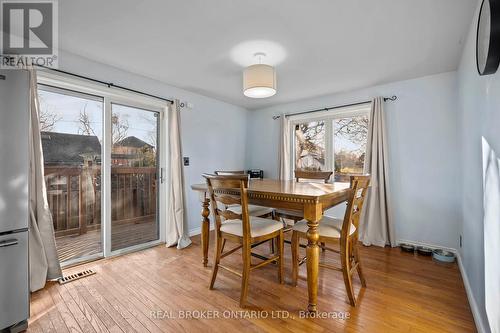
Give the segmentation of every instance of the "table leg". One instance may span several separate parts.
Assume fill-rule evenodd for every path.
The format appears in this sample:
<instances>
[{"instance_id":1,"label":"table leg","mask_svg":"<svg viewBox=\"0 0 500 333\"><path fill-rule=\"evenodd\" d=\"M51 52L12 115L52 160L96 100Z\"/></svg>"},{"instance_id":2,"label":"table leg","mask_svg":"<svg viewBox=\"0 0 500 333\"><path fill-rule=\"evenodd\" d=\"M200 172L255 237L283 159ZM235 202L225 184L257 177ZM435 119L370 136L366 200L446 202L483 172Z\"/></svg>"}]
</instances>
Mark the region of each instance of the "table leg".
<instances>
[{"instance_id":1,"label":"table leg","mask_svg":"<svg viewBox=\"0 0 500 333\"><path fill-rule=\"evenodd\" d=\"M202 217L201 240L202 244L203 258L203 266L207 268L208 262L208 254L210 233L210 226L209 213L210 215L209 207L210 199L206 196L202 202L202 211L201 213Z\"/></svg>"},{"instance_id":2,"label":"table leg","mask_svg":"<svg viewBox=\"0 0 500 333\"><path fill-rule=\"evenodd\" d=\"M318 227L318 223L322 214L321 206L314 205L310 207L306 207L304 216L307 220L308 230L306 235L308 242L306 251L307 259L306 263L307 267L308 300L308 312L317 312L318 275L319 273L319 262L320 248L318 245L319 236Z\"/></svg>"}]
</instances>

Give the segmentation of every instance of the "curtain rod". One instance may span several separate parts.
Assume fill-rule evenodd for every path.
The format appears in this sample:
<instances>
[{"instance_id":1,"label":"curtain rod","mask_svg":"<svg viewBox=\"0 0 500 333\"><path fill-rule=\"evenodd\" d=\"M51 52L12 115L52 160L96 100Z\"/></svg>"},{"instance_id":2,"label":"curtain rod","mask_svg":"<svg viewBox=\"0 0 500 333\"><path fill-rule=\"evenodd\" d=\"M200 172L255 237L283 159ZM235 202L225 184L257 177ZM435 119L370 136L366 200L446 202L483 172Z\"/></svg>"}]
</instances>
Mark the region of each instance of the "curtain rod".
<instances>
[{"instance_id":1,"label":"curtain rod","mask_svg":"<svg viewBox=\"0 0 500 333\"><path fill-rule=\"evenodd\" d=\"M168 102L172 104L173 104L173 100L150 94L136 90L128 88L108 82L103 81L96 79L73 73L65 71L40 65L36 66L39 67L60 73L76 77L90 81L102 84L108 86L108 88L112 88L111 87L120 89L135 93L154 98Z\"/></svg>"},{"instance_id":2,"label":"curtain rod","mask_svg":"<svg viewBox=\"0 0 500 333\"><path fill-rule=\"evenodd\" d=\"M283 115L286 117L297 115L305 114L323 111L326 111L334 109L347 107L359 105L364 104L371 103L371 101L365 101L363 102L359 102L348 104L324 108L307 111L296 113L290 113ZM397 96L394 95L390 97L384 97L383 100L385 101L389 101L387 100L393 101L397 100ZM273 115L273 120L279 119L282 115L275 115L274 117Z\"/></svg>"}]
</instances>

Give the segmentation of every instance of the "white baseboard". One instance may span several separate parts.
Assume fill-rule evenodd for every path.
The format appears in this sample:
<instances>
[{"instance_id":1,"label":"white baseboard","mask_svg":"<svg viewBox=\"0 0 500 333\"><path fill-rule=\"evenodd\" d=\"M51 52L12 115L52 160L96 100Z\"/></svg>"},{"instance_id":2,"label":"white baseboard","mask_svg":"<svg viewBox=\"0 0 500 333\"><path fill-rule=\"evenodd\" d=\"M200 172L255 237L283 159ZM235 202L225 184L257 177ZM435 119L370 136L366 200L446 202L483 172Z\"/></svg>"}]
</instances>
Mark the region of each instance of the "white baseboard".
<instances>
[{"instance_id":1,"label":"white baseboard","mask_svg":"<svg viewBox=\"0 0 500 333\"><path fill-rule=\"evenodd\" d=\"M452 248L444 247L442 246L429 243L420 242L416 241L404 240L401 239L396 241L398 245L403 243L412 245L416 246L420 246L429 248L434 249L443 249L454 253L457 254L458 252L456 249Z\"/></svg>"},{"instance_id":2,"label":"white baseboard","mask_svg":"<svg viewBox=\"0 0 500 333\"><path fill-rule=\"evenodd\" d=\"M460 253L457 249L453 248L449 248L426 243L406 240L398 240L397 243L399 244L404 243L416 246L422 246L434 249L437 248L443 249L452 252L456 255L458 267L462 277L468 300L473 316L477 331L480 333L487 333L486 326L482 319L481 313L472 291L468 277L464 267Z\"/></svg>"},{"instance_id":3,"label":"white baseboard","mask_svg":"<svg viewBox=\"0 0 500 333\"><path fill-rule=\"evenodd\" d=\"M469 302L476 326L479 333L486 333L490 331L485 328L490 326L485 324L482 319L481 313L472 291L467 274L463 265L462 259L460 253L456 251L458 265L460 270Z\"/></svg>"},{"instance_id":4,"label":"white baseboard","mask_svg":"<svg viewBox=\"0 0 500 333\"><path fill-rule=\"evenodd\" d=\"M190 237L201 234L201 226L199 227L197 227L189 230L188 233L189 237Z\"/></svg>"},{"instance_id":5,"label":"white baseboard","mask_svg":"<svg viewBox=\"0 0 500 333\"><path fill-rule=\"evenodd\" d=\"M188 233L189 237L190 237L201 234L201 226L199 227L197 227L189 230ZM211 231L214 230L214 227L211 223L210 229Z\"/></svg>"}]
</instances>

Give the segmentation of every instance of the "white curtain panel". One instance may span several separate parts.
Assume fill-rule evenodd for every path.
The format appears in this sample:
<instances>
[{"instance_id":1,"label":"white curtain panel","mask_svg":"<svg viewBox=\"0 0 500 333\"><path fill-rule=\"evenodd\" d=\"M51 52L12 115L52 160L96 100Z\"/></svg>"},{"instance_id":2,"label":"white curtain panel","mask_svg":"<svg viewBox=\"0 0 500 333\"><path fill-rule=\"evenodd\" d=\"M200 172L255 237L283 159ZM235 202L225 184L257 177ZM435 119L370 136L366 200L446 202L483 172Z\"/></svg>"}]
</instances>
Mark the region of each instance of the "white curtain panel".
<instances>
[{"instance_id":1,"label":"white curtain panel","mask_svg":"<svg viewBox=\"0 0 500 333\"><path fill-rule=\"evenodd\" d=\"M168 112L168 128L169 146L168 167L169 171L168 188L168 196L166 232L166 245L170 247L176 245L179 250L190 245L191 241L187 234L187 227L185 217L184 182L183 172L181 139L180 124L180 112L179 101L175 100L173 104L165 111Z\"/></svg>"},{"instance_id":2,"label":"white curtain panel","mask_svg":"<svg viewBox=\"0 0 500 333\"><path fill-rule=\"evenodd\" d=\"M279 170L278 174L280 180L289 180L291 175L290 157L290 122L288 118L283 114L280 117L280 130L279 153L278 157L279 161Z\"/></svg>"},{"instance_id":3,"label":"white curtain panel","mask_svg":"<svg viewBox=\"0 0 500 333\"><path fill-rule=\"evenodd\" d=\"M385 124L384 101L383 97L378 97L372 100L365 167L365 173L371 174L371 186L368 193L363 222L360 227L359 238L364 245L372 245L383 246L387 245L396 246L396 242L391 212L391 206L389 192L388 162L387 137Z\"/></svg>"},{"instance_id":4,"label":"white curtain panel","mask_svg":"<svg viewBox=\"0 0 500 333\"><path fill-rule=\"evenodd\" d=\"M483 218L484 228L484 247L485 307L490 326L491 332L500 332L500 268L498 256L500 251L500 156L493 149L488 142L485 137L482 137L483 157L483 201L484 213Z\"/></svg>"},{"instance_id":5,"label":"white curtain panel","mask_svg":"<svg viewBox=\"0 0 500 333\"><path fill-rule=\"evenodd\" d=\"M47 280L57 279L63 276L57 253L54 233L52 216L48 204L46 193L46 186L44 176L44 163L42 150L41 137L39 126L39 119L40 109L38 97L36 71L30 68L30 106L31 110L30 147L30 188L29 192L30 202L30 221L29 244L30 280L30 288L32 292L43 288Z\"/></svg>"}]
</instances>

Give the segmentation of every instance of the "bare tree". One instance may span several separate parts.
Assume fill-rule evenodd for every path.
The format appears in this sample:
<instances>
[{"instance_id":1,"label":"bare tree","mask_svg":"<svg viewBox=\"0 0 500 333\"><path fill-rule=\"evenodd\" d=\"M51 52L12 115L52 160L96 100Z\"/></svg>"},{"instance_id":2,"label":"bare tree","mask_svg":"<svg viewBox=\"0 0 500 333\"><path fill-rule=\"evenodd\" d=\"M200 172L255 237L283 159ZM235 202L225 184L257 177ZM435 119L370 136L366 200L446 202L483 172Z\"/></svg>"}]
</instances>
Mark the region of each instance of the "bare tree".
<instances>
[{"instance_id":1,"label":"bare tree","mask_svg":"<svg viewBox=\"0 0 500 333\"><path fill-rule=\"evenodd\" d=\"M126 138L128 133L129 125L128 120L121 119L118 113L113 113L111 118L112 124L112 140L113 144L118 142ZM86 103L80 112L78 120L79 124L78 132L79 134L88 135L98 136L94 128L90 117L87 111L87 105Z\"/></svg>"},{"instance_id":2,"label":"bare tree","mask_svg":"<svg viewBox=\"0 0 500 333\"><path fill-rule=\"evenodd\" d=\"M80 109L79 117L78 122L79 120L79 125L78 132L79 134L96 136L96 134L92 126L91 120L87 112L87 104L86 102L84 106L81 111Z\"/></svg>"},{"instance_id":3,"label":"bare tree","mask_svg":"<svg viewBox=\"0 0 500 333\"><path fill-rule=\"evenodd\" d=\"M337 119L335 123L334 135L348 138L353 142L358 144L365 145L367 140L369 120L365 115L360 117L353 117Z\"/></svg>"},{"instance_id":4,"label":"bare tree","mask_svg":"<svg viewBox=\"0 0 500 333\"><path fill-rule=\"evenodd\" d=\"M48 132L53 131L55 126L58 121L62 119L63 118L54 113L52 113L45 109L45 110L42 109L39 116L40 127L40 131L44 131Z\"/></svg>"},{"instance_id":5,"label":"bare tree","mask_svg":"<svg viewBox=\"0 0 500 333\"><path fill-rule=\"evenodd\" d=\"M324 121L314 122L304 123L297 125L296 132L299 143L301 150L306 150L313 153L319 153L324 147L325 123Z\"/></svg>"},{"instance_id":6,"label":"bare tree","mask_svg":"<svg viewBox=\"0 0 500 333\"><path fill-rule=\"evenodd\" d=\"M49 108L49 105L43 102L43 99L40 95L40 106L41 108L39 116L40 127L40 131L53 131L56 124L56 123L62 119L62 117L56 114L53 110Z\"/></svg>"},{"instance_id":7,"label":"bare tree","mask_svg":"<svg viewBox=\"0 0 500 333\"><path fill-rule=\"evenodd\" d=\"M144 139L149 144L154 147L156 147L157 143L157 127L159 114L154 114L153 118L149 112L145 112L140 114L140 118L146 122L149 125L149 129L144 131L147 131L147 135L146 133Z\"/></svg>"},{"instance_id":8,"label":"bare tree","mask_svg":"<svg viewBox=\"0 0 500 333\"><path fill-rule=\"evenodd\" d=\"M318 121L316 122L311 122L299 124L296 127L296 164L299 169L309 169L313 170L320 168L320 165L324 164L325 154L325 121Z\"/></svg>"},{"instance_id":9,"label":"bare tree","mask_svg":"<svg viewBox=\"0 0 500 333\"><path fill-rule=\"evenodd\" d=\"M119 114L115 113L113 113L111 118L112 124L112 143L116 143L126 138L128 133L129 125L128 120L120 118Z\"/></svg>"}]
</instances>

